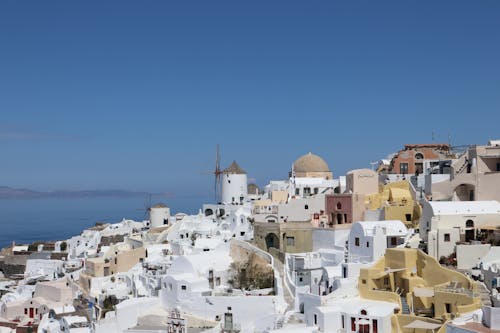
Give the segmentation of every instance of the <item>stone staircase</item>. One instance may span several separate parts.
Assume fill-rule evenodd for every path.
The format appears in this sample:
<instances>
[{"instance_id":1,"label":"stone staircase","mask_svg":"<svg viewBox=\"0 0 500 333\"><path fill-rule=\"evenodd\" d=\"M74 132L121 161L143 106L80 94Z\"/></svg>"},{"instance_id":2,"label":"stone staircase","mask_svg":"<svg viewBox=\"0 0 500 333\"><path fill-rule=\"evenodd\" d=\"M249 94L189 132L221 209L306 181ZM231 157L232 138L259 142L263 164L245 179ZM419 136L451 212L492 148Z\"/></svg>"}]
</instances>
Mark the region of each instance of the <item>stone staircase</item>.
<instances>
[{"instance_id":1,"label":"stone staircase","mask_svg":"<svg viewBox=\"0 0 500 333\"><path fill-rule=\"evenodd\" d=\"M407 301L406 297L402 296L400 296L402 307L402 314L410 314L410 309L408 304Z\"/></svg>"},{"instance_id":2,"label":"stone staircase","mask_svg":"<svg viewBox=\"0 0 500 333\"><path fill-rule=\"evenodd\" d=\"M491 302L490 292L487 288L484 283L477 282L476 284L477 288L476 292L479 293L480 299L481 297L481 302L483 306L492 306L492 300Z\"/></svg>"},{"instance_id":3,"label":"stone staircase","mask_svg":"<svg viewBox=\"0 0 500 333\"><path fill-rule=\"evenodd\" d=\"M456 169L455 175L457 175L463 173L466 168L467 168L468 164L469 164L467 158L466 160L465 155L461 155L463 156L459 158L462 159L463 159L463 163L457 171Z\"/></svg>"}]
</instances>

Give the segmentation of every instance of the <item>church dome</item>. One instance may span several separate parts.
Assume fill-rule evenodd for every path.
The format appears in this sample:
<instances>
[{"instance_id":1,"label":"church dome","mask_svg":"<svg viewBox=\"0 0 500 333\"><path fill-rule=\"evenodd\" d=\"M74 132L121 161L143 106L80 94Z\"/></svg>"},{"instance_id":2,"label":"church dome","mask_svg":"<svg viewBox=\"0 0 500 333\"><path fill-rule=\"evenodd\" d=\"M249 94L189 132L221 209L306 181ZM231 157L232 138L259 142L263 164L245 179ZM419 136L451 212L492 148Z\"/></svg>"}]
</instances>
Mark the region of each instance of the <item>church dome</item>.
<instances>
[{"instance_id":1,"label":"church dome","mask_svg":"<svg viewBox=\"0 0 500 333\"><path fill-rule=\"evenodd\" d=\"M330 172L328 165L320 156L313 154L310 152L302 156L295 161L293 165L294 171L297 173L309 173L326 172Z\"/></svg>"}]
</instances>

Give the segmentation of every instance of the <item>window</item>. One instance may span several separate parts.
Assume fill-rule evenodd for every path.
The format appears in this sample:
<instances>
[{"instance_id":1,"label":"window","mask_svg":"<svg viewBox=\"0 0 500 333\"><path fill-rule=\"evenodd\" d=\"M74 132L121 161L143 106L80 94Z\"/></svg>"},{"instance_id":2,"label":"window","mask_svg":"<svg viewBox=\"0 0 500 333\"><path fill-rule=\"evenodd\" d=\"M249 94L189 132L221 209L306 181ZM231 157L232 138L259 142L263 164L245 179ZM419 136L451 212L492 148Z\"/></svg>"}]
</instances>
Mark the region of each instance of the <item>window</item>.
<instances>
[{"instance_id":1,"label":"window","mask_svg":"<svg viewBox=\"0 0 500 333\"><path fill-rule=\"evenodd\" d=\"M446 242L450 242L450 235L449 233L445 233L444 236L444 241Z\"/></svg>"},{"instance_id":2,"label":"window","mask_svg":"<svg viewBox=\"0 0 500 333\"><path fill-rule=\"evenodd\" d=\"M314 194L318 194L319 190L318 188L314 188Z\"/></svg>"},{"instance_id":3,"label":"window","mask_svg":"<svg viewBox=\"0 0 500 333\"><path fill-rule=\"evenodd\" d=\"M295 246L295 242L294 237L287 236L286 238L286 242L287 246Z\"/></svg>"},{"instance_id":4,"label":"window","mask_svg":"<svg viewBox=\"0 0 500 333\"><path fill-rule=\"evenodd\" d=\"M355 240L355 246L359 246L360 242L360 241L359 237L356 237Z\"/></svg>"},{"instance_id":5,"label":"window","mask_svg":"<svg viewBox=\"0 0 500 333\"><path fill-rule=\"evenodd\" d=\"M345 329L345 318L343 314L341 317L342 325L342 329Z\"/></svg>"},{"instance_id":6,"label":"window","mask_svg":"<svg viewBox=\"0 0 500 333\"><path fill-rule=\"evenodd\" d=\"M363 309L360 311L361 316L362 315L367 315L367 311Z\"/></svg>"},{"instance_id":7,"label":"window","mask_svg":"<svg viewBox=\"0 0 500 333\"><path fill-rule=\"evenodd\" d=\"M405 214L406 221L412 221L411 214Z\"/></svg>"},{"instance_id":8,"label":"window","mask_svg":"<svg viewBox=\"0 0 500 333\"><path fill-rule=\"evenodd\" d=\"M308 210L309 206L308 208L308 205L305 205L304 208L306 210Z\"/></svg>"},{"instance_id":9,"label":"window","mask_svg":"<svg viewBox=\"0 0 500 333\"><path fill-rule=\"evenodd\" d=\"M416 153L415 155L415 159L423 159L424 157L422 153Z\"/></svg>"},{"instance_id":10,"label":"window","mask_svg":"<svg viewBox=\"0 0 500 333\"><path fill-rule=\"evenodd\" d=\"M182 285L181 288L181 290L187 290L187 289L186 285Z\"/></svg>"},{"instance_id":11,"label":"window","mask_svg":"<svg viewBox=\"0 0 500 333\"><path fill-rule=\"evenodd\" d=\"M370 247L370 243L368 241L366 244L367 249L368 248Z\"/></svg>"},{"instance_id":12,"label":"window","mask_svg":"<svg viewBox=\"0 0 500 333\"><path fill-rule=\"evenodd\" d=\"M391 244L392 246L396 246L397 244L397 237L391 237Z\"/></svg>"},{"instance_id":13,"label":"window","mask_svg":"<svg viewBox=\"0 0 500 333\"><path fill-rule=\"evenodd\" d=\"M356 322L354 317L351 317L351 331L356 331Z\"/></svg>"},{"instance_id":14,"label":"window","mask_svg":"<svg viewBox=\"0 0 500 333\"><path fill-rule=\"evenodd\" d=\"M408 163L400 163L400 173L403 174L408 174Z\"/></svg>"},{"instance_id":15,"label":"window","mask_svg":"<svg viewBox=\"0 0 500 333\"><path fill-rule=\"evenodd\" d=\"M303 282L303 278L301 276L299 279L299 282Z\"/></svg>"},{"instance_id":16,"label":"window","mask_svg":"<svg viewBox=\"0 0 500 333\"><path fill-rule=\"evenodd\" d=\"M362 284L366 284L366 279L362 279Z\"/></svg>"},{"instance_id":17,"label":"window","mask_svg":"<svg viewBox=\"0 0 500 333\"><path fill-rule=\"evenodd\" d=\"M216 286L220 286L221 285L221 281L220 277L216 277Z\"/></svg>"},{"instance_id":18,"label":"window","mask_svg":"<svg viewBox=\"0 0 500 333\"><path fill-rule=\"evenodd\" d=\"M314 325L317 325L317 314L314 314Z\"/></svg>"},{"instance_id":19,"label":"window","mask_svg":"<svg viewBox=\"0 0 500 333\"><path fill-rule=\"evenodd\" d=\"M446 313L451 313L451 303L445 303Z\"/></svg>"},{"instance_id":20,"label":"window","mask_svg":"<svg viewBox=\"0 0 500 333\"><path fill-rule=\"evenodd\" d=\"M301 189L297 188L295 190L295 195L300 195L300 190Z\"/></svg>"},{"instance_id":21,"label":"window","mask_svg":"<svg viewBox=\"0 0 500 333\"><path fill-rule=\"evenodd\" d=\"M341 202L338 202L336 206L337 209L340 210L342 209L342 205Z\"/></svg>"},{"instance_id":22,"label":"window","mask_svg":"<svg viewBox=\"0 0 500 333\"><path fill-rule=\"evenodd\" d=\"M243 232L242 230L240 233L240 236L244 236L245 234L244 230Z\"/></svg>"},{"instance_id":23,"label":"window","mask_svg":"<svg viewBox=\"0 0 500 333\"><path fill-rule=\"evenodd\" d=\"M473 228L474 226L474 222L471 220L467 220L466 223L466 228Z\"/></svg>"},{"instance_id":24,"label":"window","mask_svg":"<svg viewBox=\"0 0 500 333\"><path fill-rule=\"evenodd\" d=\"M303 191L303 195L306 196L310 196L311 194L311 189L308 187L304 187Z\"/></svg>"},{"instance_id":25,"label":"window","mask_svg":"<svg viewBox=\"0 0 500 333\"><path fill-rule=\"evenodd\" d=\"M373 319L373 323L372 328L373 333L378 333L378 324L377 319Z\"/></svg>"}]
</instances>

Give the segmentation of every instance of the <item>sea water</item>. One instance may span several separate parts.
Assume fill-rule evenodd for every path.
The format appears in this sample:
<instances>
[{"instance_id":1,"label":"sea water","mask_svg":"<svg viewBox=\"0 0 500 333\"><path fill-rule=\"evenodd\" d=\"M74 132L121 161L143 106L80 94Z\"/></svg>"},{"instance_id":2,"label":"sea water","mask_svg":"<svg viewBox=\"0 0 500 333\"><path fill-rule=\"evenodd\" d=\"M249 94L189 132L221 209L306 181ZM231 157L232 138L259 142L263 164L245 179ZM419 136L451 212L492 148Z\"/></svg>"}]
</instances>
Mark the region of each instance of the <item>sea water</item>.
<instances>
[{"instance_id":1,"label":"sea water","mask_svg":"<svg viewBox=\"0 0 500 333\"><path fill-rule=\"evenodd\" d=\"M143 197L111 198L65 198L21 199L6 199L0 200L0 248L10 245L14 241L18 244L27 244L36 241L61 240L80 234L82 230L94 226L96 222L116 223L125 218L140 221L147 218L147 207L152 203L162 202L169 206L172 214L180 212L191 214L196 214L201 207L203 203L211 202L210 198L198 196L189 196L169 198L152 196L151 202Z\"/></svg>"}]
</instances>

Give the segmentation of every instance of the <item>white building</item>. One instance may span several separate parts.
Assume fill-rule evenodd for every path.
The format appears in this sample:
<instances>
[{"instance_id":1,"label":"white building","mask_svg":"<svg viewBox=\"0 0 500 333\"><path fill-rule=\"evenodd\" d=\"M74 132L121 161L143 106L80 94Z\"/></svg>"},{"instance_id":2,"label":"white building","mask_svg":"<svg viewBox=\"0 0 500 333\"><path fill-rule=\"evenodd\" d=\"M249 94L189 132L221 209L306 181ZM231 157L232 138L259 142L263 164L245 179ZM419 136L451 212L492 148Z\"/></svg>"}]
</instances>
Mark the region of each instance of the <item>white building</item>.
<instances>
[{"instance_id":1,"label":"white building","mask_svg":"<svg viewBox=\"0 0 500 333\"><path fill-rule=\"evenodd\" d=\"M476 240L477 232L482 227L500 226L500 204L496 201L426 201L423 205L423 213L420 222L420 234L422 239L428 243L428 254L438 259L444 256L448 256L455 252L456 242L473 242Z\"/></svg>"},{"instance_id":2,"label":"white building","mask_svg":"<svg viewBox=\"0 0 500 333\"><path fill-rule=\"evenodd\" d=\"M160 226L168 225L171 219L170 212L170 210L166 205L162 204L157 204L153 206L152 206L149 211L150 223L150 227L153 228L162 227Z\"/></svg>"},{"instance_id":3,"label":"white building","mask_svg":"<svg viewBox=\"0 0 500 333\"><path fill-rule=\"evenodd\" d=\"M247 201L248 196L247 189L247 174L234 160L233 163L227 168L222 171L222 203L229 204L242 204Z\"/></svg>"},{"instance_id":4,"label":"white building","mask_svg":"<svg viewBox=\"0 0 500 333\"><path fill-rule=\"evenodd\" d=\"M387 220L385 221L365 221L357 222L352 225L348 240L349 258L348 262L374 262L384 255L387 248L397 247L405 244L410 233L402 221L394 220Z\"/></svg>"}]
</instances>

